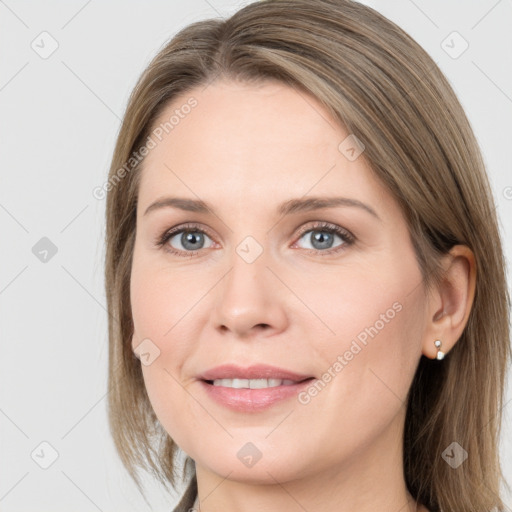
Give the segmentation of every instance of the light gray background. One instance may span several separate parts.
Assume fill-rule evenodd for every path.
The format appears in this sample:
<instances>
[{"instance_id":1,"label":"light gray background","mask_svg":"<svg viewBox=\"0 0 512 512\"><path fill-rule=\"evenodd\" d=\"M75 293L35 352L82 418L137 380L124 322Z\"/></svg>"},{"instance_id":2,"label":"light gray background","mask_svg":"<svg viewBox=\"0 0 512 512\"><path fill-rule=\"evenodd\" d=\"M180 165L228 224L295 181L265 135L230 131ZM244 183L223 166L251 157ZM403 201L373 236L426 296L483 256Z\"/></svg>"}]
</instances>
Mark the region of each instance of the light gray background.
<instances>
[{"instance_id":1,"label":"light gray background","mask_svg":"<svg viewBox=\"0 0 512 512\"><path fill-rule=\"evenodd\" d=\"M92 190L105 182L115 140L128 95L148 61L177 30L198 19L229 15L246 3L226 0L160 1L0 1L0 127L1 155L0 220L1 226L0 309L1 356L0 361L0 510L4 512L35 511L140 511L149 509L118 461L110 439L106 421L107 318L103 285L104 200L94 199ZM483 151L498 206L508 262L512 253L512 159L511 155L512 71L512 4L511 0L448 1L400 0L367 2L402 27L426 49L448 77L465 108ZM512 483L512 390L509 385L501 450L507 480ZM467 50L455 60L446 52L441 43L455 30L470 44ZM176 499L165 494L148 480L153 510L170 510ZM42 237L48 237L58 250L45 264L31 250ZM37 465L51 462L51 449L39 446L45 440L59 453L56 461L46 470ZM31 47L32 43L41 52L51 49L52 37L59 47L46 59ZM461 38L443 43L460 50ZM39 36L45 30L52 36Z\"/></svg>"}]
</instances>

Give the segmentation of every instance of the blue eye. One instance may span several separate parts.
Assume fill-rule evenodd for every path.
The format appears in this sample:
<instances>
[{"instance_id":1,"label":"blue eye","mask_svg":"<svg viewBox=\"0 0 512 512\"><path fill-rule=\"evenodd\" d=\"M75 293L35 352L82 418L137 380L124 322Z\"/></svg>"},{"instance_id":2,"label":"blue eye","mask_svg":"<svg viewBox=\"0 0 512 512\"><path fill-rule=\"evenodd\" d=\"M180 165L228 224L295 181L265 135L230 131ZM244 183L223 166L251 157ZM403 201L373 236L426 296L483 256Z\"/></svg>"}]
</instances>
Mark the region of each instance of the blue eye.
<instances>
[{"instance_id":1,"label":"blue eye","mask_svg":"<svg viewBox=\"0 0 512 512\"><path fill-rule=\"evenodd\" d=\"M335 232L332 232L325 229L317 229L315 230L310 230L303 235L302 235L301 239L308 235L310 236L306 240L310 242L313 247L305 247L308 249L320 250L331 249L333 248L333 244L335 237L341 238L341 243L334 247L338 247L344 243L345 243L343 236Z\"/></svg>"},{"instance_id":2,"label":"blue eye","mask_svg":"<svg viewBox=\"0 0 512 512\"><path fill-rule=\"evenodd\" d=\"M329 254L341 251L355 242L355 237L350 232L339 226L326 222L317 222L302 229L300 234L298 240L304 239L311 244L312 247L300 247L316 254ZM211 237L202 229L197 225L193 224L189 224L174 228L164 233L156 242L157 246L162 247L168 252L180 256L187 256L189 257L197 255L201 250L213 247L214 243ZM336 237L342 241L336 245L333 245ZM205 246L205 240L210 240L210 244Z\"/></svg>"},{"instance_id":3,"label":"blue eye","mask_svg":"<svg viewBox=\"0 0 512 512\"><path fill-rule=\"evenodd\" d=\"M211 239L204 231L193 226L187 228L183 228L165 233L158 243L159 245L166 246L166 250L175 254L182 254L188 256L194 255L198 251L204 248L209 248L204 246L206 237L211 241Z\"/></svg>"}]
</instances>

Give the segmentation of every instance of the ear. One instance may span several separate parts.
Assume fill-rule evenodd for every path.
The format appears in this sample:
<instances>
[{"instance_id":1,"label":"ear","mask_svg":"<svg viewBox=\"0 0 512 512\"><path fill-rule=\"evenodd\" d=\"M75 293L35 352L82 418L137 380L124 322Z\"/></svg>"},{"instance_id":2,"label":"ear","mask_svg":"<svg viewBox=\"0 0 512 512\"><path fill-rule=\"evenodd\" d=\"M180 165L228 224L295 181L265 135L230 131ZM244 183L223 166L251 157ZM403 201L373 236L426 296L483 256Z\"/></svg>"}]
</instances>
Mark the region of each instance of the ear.
<instances>
[{"instance_id":1,"label":"ear","mask_svg":"<svg viewBox=\"0 0 512 512\"><path fill-rule=\"evenodd\" d=\"M475 295L476 275L476 266L473 252L466 245L456 245L443 257L442 264L444 271L442 282L429 294L425 333L422 348L422 354L431 359L436 359L438 349L435 344L436 339L442 343L439 349L446 354L451 350L460 337L467 323Z\"/></svg>"},{"instance_id":2,"label":"ear","mask_svg":"<svg viewBox=\"0 0 512 512\"><path fill-rule=\"evenodd\" d=\"M138 354L135 351L140 342L138 341L136 336L135 333L134 333L132 337L131 345L132 353L133 351L133 356L140 360L140 358Z\"/></svg>"}]
</instances>

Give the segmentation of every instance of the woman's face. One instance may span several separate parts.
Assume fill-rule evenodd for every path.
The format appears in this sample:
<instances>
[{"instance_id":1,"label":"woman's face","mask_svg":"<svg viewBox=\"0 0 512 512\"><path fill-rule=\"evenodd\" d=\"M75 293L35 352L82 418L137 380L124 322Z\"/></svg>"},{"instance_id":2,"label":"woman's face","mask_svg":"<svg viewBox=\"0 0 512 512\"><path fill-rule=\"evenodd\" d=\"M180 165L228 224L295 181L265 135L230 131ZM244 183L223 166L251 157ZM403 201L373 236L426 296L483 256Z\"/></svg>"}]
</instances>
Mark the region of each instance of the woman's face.
<instances>
[{"instance_id":1,"label":"woman's face","mask_svg":"<svg viewBox=\"0 0 512 512\"><path fill-rule=\"evenodd\" d=\"M142 368L148 395L160 422L172 438L202 469L237 480L275 483L337 470L386 456L391 449L399 460L406 398L422 349L425 307L421 275L401 209L364 162L364 151L328 114L314 98L281 84L268 82L260 86L223 81L195 89L175 99L157 120L140 180L136 236L130 289L135 333L132 348L142 354ZM260 380L288 377L273 370L251 373L244 371L255 365L266 365L292 372L290 382ZM226 363L241 367L229 373L204 374ZM204 381L229 376L257 380L208 383ZM159 246L158 242L171 228L174 232ZM169 204L169 197L187 200ZM255 389L232 389L235 384ZM208 208L198 208L201 200Z\"/></svg>"}]
</instances>

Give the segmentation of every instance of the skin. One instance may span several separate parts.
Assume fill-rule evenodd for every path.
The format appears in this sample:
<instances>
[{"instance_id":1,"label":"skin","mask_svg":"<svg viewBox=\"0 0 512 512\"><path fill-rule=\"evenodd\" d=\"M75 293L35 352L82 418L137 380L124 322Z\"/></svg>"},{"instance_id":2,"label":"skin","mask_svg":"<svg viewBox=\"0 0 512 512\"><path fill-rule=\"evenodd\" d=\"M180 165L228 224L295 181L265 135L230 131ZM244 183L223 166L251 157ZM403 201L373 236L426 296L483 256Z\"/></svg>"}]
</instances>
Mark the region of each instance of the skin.
<instances>
[{"instance_id":1,"label":"skin","mask_svg":"<svg viewBox=\"0 0 512 512\"><path fill-rule=\"evenodd\" d=\"M475 269L472 252L457 245L443 263L447 273L442 285L428 295L425 291L405 220L397 203L373 174L362 155L350 162L337 147L349 134L333 120L314 98L280 83L253 85L219 81L187 92L169 104L156 124L165 121L193 95L199 103L146 157L140 183L136 234L131 281L131 300L135 331L132 349L148 337L161 353L151 364L141 366L148 395L161 424L181 448L195 460L201 510L231 512L322 510L326 512L427 510L414 503L405 486L402 467L402 442L406 396L421 354L434 359L437 351L433 340L440 339L446 354L456 342L466 324L474 294ZM366 344L307 405L292 398L256 414L230 411L207 397L196 377L201 372L225 362L271 364L319 378L351 347L353 340L397 303L402 307ZM379 219L360 208L346 205L280 216L275 210L283 201L306 196L341 196L360 200L375 210ZM174 255L154 243L168 229L189 222L197 223L206 233L203 246L194 255L187 255L179 233L165 243L185 256ZM169 207L143 214L153 202L170 195L206 201L216 213L189 212ZM310 236L324 229L314 227L315 221L326 221L351 231L356 241L350 245L334 234L328 254ZM238 255L235 248L250 234L262 248L262 254L251 264ZM263 454L252 468L241 463L236 453L249 441ZM299 234L299 228L307 227L315 233Z\"/></svg>"}]
</instances>

